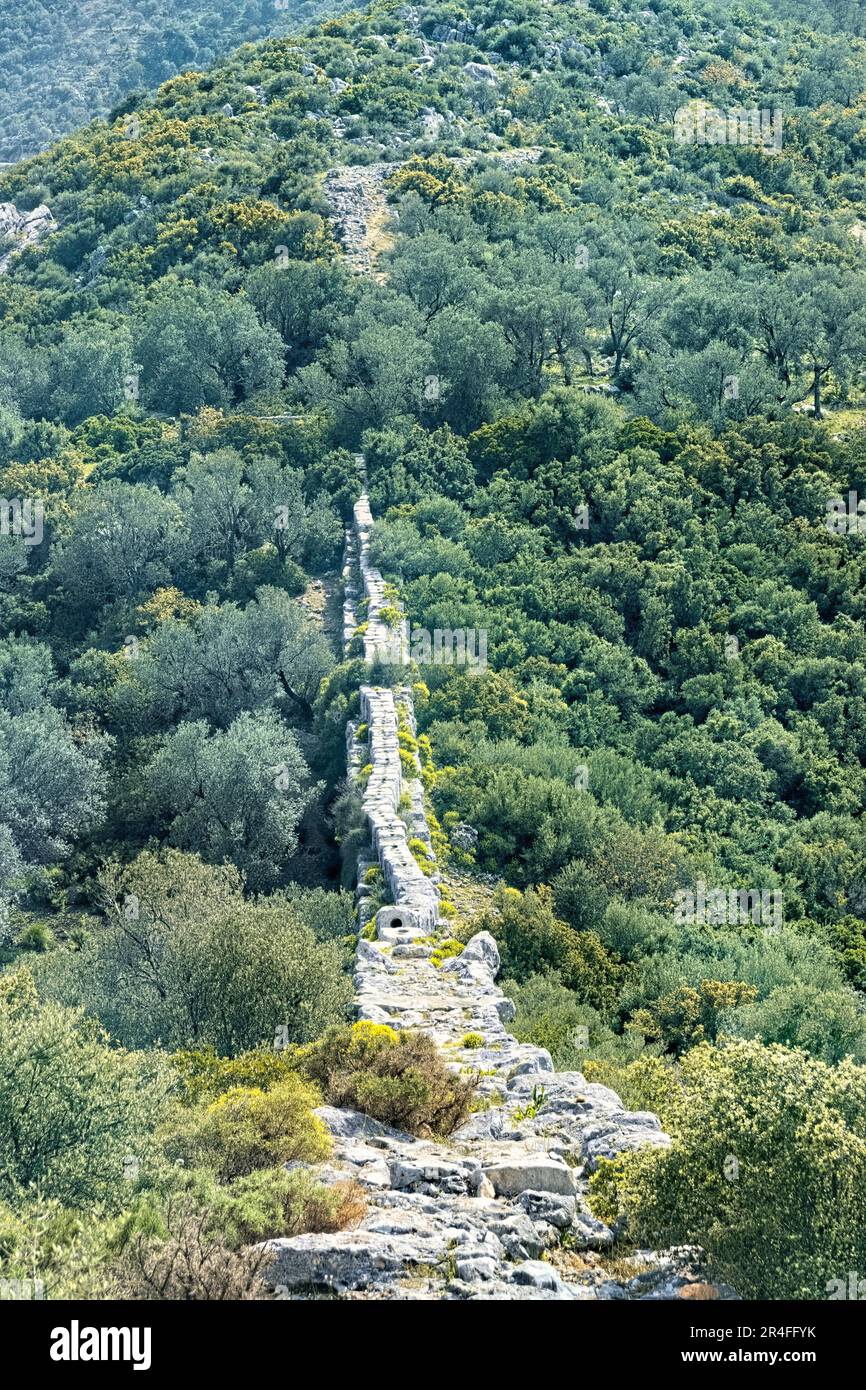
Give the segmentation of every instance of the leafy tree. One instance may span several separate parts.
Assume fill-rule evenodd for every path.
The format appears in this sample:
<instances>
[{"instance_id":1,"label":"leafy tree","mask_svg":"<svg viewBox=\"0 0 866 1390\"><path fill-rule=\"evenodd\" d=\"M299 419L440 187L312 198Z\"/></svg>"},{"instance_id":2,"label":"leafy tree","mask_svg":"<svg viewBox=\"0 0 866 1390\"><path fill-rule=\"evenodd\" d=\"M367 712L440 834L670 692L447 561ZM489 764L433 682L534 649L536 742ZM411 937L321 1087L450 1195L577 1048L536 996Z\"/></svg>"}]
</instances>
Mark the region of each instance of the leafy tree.
<instances>
[{"instance_id":1,"label":"leafy tree","mask_svg":"<svg viewBox=\"0 0 866 1390\"><path fill-rule=\"evenodd\" d=\"M169 583L184 551L185 533L182 512L175 503L163 497L156 488L138 484L129 486L115 479L98 485L84 495L67 534L52 561L53 575L82 617L112 602L130 603L153 588Z\"/></svg>"},{"instance_id":2,"label":"leafy tree","mask_svg":"<svg viewBox=\"0 0 866 1390\"><path fill-rule=\"evenodd\" d=\"M50 371L51 404L55 416L69 425L75 425L90 416L102 413L112 414L123 404L128 388L126 383L132 372L133 363L129 334L123 329L100 328L90 324L73 328L52 355Z\"/></svg>"},{"instance_id":3,"label":"leafy tree","mask_svg":"<svg viewBox=\"0 0 866 1390\"><path fill-rule=\"evenodd\" d=\"M866 1022L854 992L822 990L810 985L798 983L775 989L759 1003L746 1004L723 1018L723 1029L741 1037L758 1038L765 1043L803 1049L811 1055L832 1065L847 1057L861 1063L866 1059Z\"/></svg>"},{"instance_id":4,"label":"leafy tree","mask_svg":"<svg viewBox=\"0 0 866 1390\"><path fill-rule=\"evenodd\" d=\"M260 321L252 304L224 292L186 284L167 285L144 314L134 350L141 363L141 399L152 408L175 414L193 412L203 405L236 405L255 391L275 389L283 379L282 343L276 330Z\"/></svg>"},{"instance_id":5,"label":"leafy tree","mask_svg":"<svg viewBox=\"0 0 866 1390\"><path fill-rule=\"evenodd\" d=\"M54 995L79 1002L109 1024L115 1036L132 1046L211 1047L228 1057L251 1047L307 1042L344 1016L352 992L338 945L317 940L297 909L284 899L244 901L240 876L231 866L209 867L195 856L170 850L159 856L146 851L127 867L109 863L101 879L108 927L85 950L65 959L45 958L39 964L42 987Z\"/></svg>"},{"instance_id":6,"label":"leafy tree","mask_svg":"<svg viewBox=\"0 0 866 1390\"><path fill-rule=\"evenodd\" d=\"M592 932L577 933L555 917L549 888L530 889L522 895L514 889L500 888L494 899L494 910L475 919L474 926L478 930L488 930L494 935L500 950L503 974L523 983L532 975L546 971L557 971L563 984L573 992L578 1002L590 1004L604 1014L610 1012L623 976L621 965Z\"/></svg>"},{"instance_id":7,"label":"leafy tree","mask_svg":"<svg viewBox=\"0 0 866 1390\"><path fill-rule=\"evenodd\" d=\"M351 288L339 264L289 260L285 263L263 265L253 270L246 281L247 293L262 322L275 328L286 348L286 366L291 371L311 360L316 352L323 347L331 327L332 304L345 302L351 295Z\"/></svg>"},{"instance_id":8,"label":"leafy tree","mask_svg":"<svg viewBox=\"0 0 866 1390\"><path fill-rule=\"evenodd\" d=\"M167 825L169 843L201 854L206 860L216 863L229 859L244 872L254 890L272 886L297 846L297 825L313 794L306 763L295 736L273 712L242 713L223 731L212 731L204 720L185 722L167 737L145 770L147 802L153 814Z\"/></svg>"},{"instance_id":9,"label":"leafy tree","mask_svg":"<svg viewBox=\"0 0 866 1390\"><path fill-rule=\"evenodd\" d=\"M168 728L183 720L205 719L211 724L224 729L244 711L261 710L280 702L289 718L309 719L320 683L333 665L328 643L303 608L278 589L261 588L256 598L243 609L234 604L201 607L187 621L171 618L159 624L142 649L132 673L143 694L151 719Z\"/></svg>"},{"instance_id":10,"label":"leafy tree","mask_svg":"<svg viewBox=\"0 0 866 1390\"><path fill-rule=\"evenodd\" d=\"M674 1136L671 1149L647 1149L602 1162L591 1183L593 1209L606 1221L625 1214L633 1240L659 1245L696 1242L707 1251L714 1273L745 1297L825 1299L850 1270L861 1268L863 1256L863 1186L866 1157L866 1095L863 1068L845 1060L836 1068L780 1046L744 1040L717 1049L702 1043L682 1060L679 1085L671 1091L663 1120Z\"/></svg>"},{"instance_id":11,"label":"leafy tree","mask_svg":"<svg viewBox=\"0 0 866 1390\"><path fill-rule=\"evenodd\" d=\"M47 1198L55 1198L72 1208L98 1203L118 1209L123 1203L129 1177L125 1165L133 1157L144 1165L154 1150L153 1131L170 1084L157 1059L149 1059L109 1046L109 1037L80 1011L38 1000L32 977L21 969L0 977L0 1190L6 1200L17 1199L32 1184Z\"/></svg>"}]
</instances>

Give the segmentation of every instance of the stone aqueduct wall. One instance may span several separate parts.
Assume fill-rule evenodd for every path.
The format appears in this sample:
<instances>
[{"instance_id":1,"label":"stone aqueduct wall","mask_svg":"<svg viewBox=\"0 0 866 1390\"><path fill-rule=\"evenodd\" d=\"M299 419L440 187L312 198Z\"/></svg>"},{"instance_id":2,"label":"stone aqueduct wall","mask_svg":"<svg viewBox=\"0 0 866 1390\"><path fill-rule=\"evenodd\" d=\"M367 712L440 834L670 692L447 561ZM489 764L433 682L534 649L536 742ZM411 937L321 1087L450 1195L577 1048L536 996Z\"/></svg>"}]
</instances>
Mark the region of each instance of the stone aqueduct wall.
<instances>
[{"instance_id":1,"label":"stone aqueduct wall","mask_svg":"<svg viewBox=\"0 0 866 1390\"><path fill-rule=\"evenodd\" d=\"M408 848L410 836L429 842L421 777L408 777L401 768L397 713L414 729L411 689L365 685L360 693L365 736L359 739L359 721L351 721L346 734L350 778L372 764L362 795L371 848L360 860L358 883L359 928L374 915L364 873L375 863L381 867L393 903L376 911L374 940L358 934L354 979L357 1018L429 1032L454 1070L476 1074L480 1106L448 1140L436 1142L397 1132L357 1112L325 1106L317 1111L333 1135L333 1159L314 1170L321 1182L356 1180L365 1190L369 1210L356 1229L283 1238L269 1243L275 1261L268 1279L285 1298L306 1298L322 1290L348 1298L527 1300L659 1299L676 1297L687 1285L704 1281L698 1251L636 1252L629 1272L606 1273L602 1254L613 1246L616 1234L590 1214L584 1193L597 1160L643 1145L668 1145L656 1115L625 1110L617 1094L575 1072L556 1072L546 1049L519 1042L506 1030L515 1007L495 982L500 963L495 939L482 931L459 954L433 965L434 938L448 936L448 924L438 920L437 876L425 877ZM385 585L369 558L370 510L366 493L358 501L347 537L344 571L344 640L347 647L356 637L359 603L367 600L364 654L371 663L395 639L381 616ZM576 1263L560 1258L564 1236Z\"/></svg>"},{"instance_id":2,"label":"stone aqueduct wall","mask_svg":"<svg viewBox=\"0 0 866 1390\"><path fill-rule=\"evenodd\" d=\"M430 847L431 839L425 815L419 764L416 757L418 778L403 778L398 733L398 708L414 734L415 724L412 691L408 686L395 689L361 686L361 719L367 726L367 743L359 745L356 722L350 721L347 731L347 755L350 776L357 775L363 757L373 767L363 795L363 808L370 831L372 850L377 857L394 907L383 908L377 915L377 931L381 938L396 944L407 944L434 931L439 915L439 894L434 882L423 873L408 846L409 831L398 810L404 791L411 799L410 833ZM385 603L383 578L369 560L369 536L373 524L366 492L354 506L354 526L347 535L345 571L344 639L348 645L355 631L355 605L359 592L367 602L366 629L363 638L365 659L372 663L383 651L399 658L405 654L405 640L388 628L380 616ZM370 861L361 861L361 879ZM363 881L358 886L363 899Z\"/></svg>"}]
</instances>

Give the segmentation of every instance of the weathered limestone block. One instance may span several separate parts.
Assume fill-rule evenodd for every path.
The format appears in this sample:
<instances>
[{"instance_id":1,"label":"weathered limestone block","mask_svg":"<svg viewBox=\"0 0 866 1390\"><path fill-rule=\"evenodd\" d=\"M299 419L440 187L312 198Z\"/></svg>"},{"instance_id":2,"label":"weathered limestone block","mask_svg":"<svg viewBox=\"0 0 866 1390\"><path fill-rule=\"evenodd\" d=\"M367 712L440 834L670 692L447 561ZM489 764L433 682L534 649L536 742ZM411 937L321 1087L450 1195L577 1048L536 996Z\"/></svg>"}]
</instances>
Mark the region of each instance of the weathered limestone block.
<instances>
[{"instance_id":1,"label":"weathered limestone block","mask_svg":"<svg viewBox=\"0 0 866 1390\"><path fill-rule=\"evenodd\" d=\"M388 1235L373 1231L340 1231L332 1234L310 1234L268 1242L268 1252L274 1256L267 1277L271 1285L289 1290L308 1286L328 1288L340 1292L361 1287L374 1287L381 1284L386 1275L409 1269L414 1265L432 1263L443 1260L448 1248L444 1233L432 1232L425 1237L416 1231L409 1235Z\"/></svg>"},{"instance_id":2,"label":"weathered limestone block","mask_svg":"<svg viewBox=\"0 0 866 1390\"><path fill-rule=\"evenodd\" d=\"M544 1153L540 1153L502 1161L484 1167L484 1174L498 1196L515 1196L527 1190L573 1196L575 1191L573 1170L564 1162Z\"/></svg>"}]
</instances>

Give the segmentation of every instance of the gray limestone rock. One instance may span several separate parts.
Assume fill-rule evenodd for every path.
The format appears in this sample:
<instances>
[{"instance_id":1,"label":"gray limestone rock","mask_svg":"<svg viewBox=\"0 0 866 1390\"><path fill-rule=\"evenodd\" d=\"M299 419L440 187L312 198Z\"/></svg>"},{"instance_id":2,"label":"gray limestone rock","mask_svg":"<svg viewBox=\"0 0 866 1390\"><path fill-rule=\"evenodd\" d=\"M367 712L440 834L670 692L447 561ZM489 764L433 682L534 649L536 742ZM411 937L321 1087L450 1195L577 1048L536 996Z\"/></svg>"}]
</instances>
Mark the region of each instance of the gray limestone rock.
<instances>
[{"instance_id":1,"label":"gray limestone rock","mask_svg":"<svg viewBox=\"0 0 866 1390\"><path fill-rule=\"evenodd\" d=\"M573 1170L565 1163L545 1153L540 1153L533 1155L516 1156L512 1161L504 1159L498 1163L484 1166L484 1175L491 1183L497 1195L516 1196L527 1190L573 1196L575 1189Z\"/></svg>"}]
</instances>

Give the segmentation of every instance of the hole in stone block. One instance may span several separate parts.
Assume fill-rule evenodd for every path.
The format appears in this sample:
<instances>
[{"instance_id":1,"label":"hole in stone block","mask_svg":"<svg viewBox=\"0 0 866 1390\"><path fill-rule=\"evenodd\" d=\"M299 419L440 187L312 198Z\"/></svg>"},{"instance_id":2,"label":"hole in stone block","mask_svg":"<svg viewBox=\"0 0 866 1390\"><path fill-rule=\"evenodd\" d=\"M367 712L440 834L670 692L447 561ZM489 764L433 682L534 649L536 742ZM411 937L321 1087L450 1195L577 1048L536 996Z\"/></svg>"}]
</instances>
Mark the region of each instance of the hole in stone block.
<instances>
[{"instance_id":1,"label":"hole in stone block","mask_svg":"<svg viewBox=\"0 0 866 1390\"><path fill-rule=\"evenodd\" d=\"M402 918L398 917L391 918L390 926L394 928L401 928L403 925Z\"/></svg>"}]
</instances>

